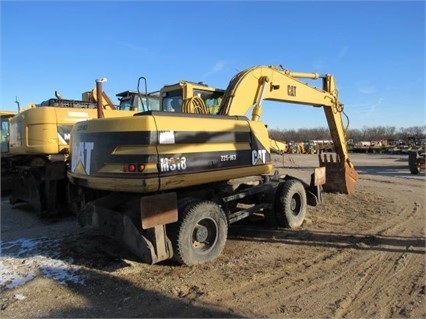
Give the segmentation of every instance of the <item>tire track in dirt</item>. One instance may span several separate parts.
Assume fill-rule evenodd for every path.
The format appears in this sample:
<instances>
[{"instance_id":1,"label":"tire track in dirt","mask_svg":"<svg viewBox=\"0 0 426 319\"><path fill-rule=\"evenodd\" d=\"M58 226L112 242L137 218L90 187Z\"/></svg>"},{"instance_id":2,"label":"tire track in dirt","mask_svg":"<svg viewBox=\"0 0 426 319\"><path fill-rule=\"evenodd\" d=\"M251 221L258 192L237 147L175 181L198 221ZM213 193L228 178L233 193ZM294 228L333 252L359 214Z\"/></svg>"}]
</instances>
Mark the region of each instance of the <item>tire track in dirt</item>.
<instances>
[{"instance_id":1,"label":"tire track in dirt","mask_svg":"<svg viewBox=\"0 0 426 319\"><path fill-rule=\"evenodd\" d=\"M377 241L376 245L379 245L385 249L392 246L392 237L394 242L410 238L406 236L415 236L406 242L415 243L415 247L407 245L404 252L385 253L381 258L376 254L371 254L365 262L365 269L364 273L368 274L367 280L360 280L361 285L356 282L353 294L346 297L336 310L333 317L350 317L361 313L371 317L383 316L388 317L406 315L410 313L410 309L398 306L404 303L407 293L410 297L413 305L424 297L424 287L419 279L424 277L424 268L416 265L424 265L424 229L415 225L424 225L424 205L412 200L418 196L414 196L401 196L402 201L398 201L391 218L384 221L384 223L370 229L368 233L375 234L373 238ZM407 282L406 272L412 273L412 280ZM369 312L366 305L374 303L373 311ZM385 239L375 236L387 234ZM383 313L383 309L389 309L389 313ZM362 267L353 269L357 271L362 271ZM420 313L413 316L424 315ZM382 313L376 311L380 309Z\"/></svg>"},{"instance_id":2,"label":"tire track in dirt","mask_svg":"<svg viewBox=\"0 0 426 319\"><path fill-rule=\"evenodd\" d=\"M399 236L404 235L410 235L421 232L422 228L422 214L424 214L424 207L416 201L412 201L406 200L403 204L399 204L404 207L397 209L393 218L389 220L384 222L383 224L372 230L381 235L388 235L399 234Z\"/></svg>"},{"instance_id":3,"label":"tire track in dirt","mask_svg":"<svg viewBox=\"0 0 426 319\"><path fill-rule=\"evenodd\" d=\"M189 269L171 266L138 266L126 271L126 277L135 282L134 277L149 273L148 278L138 283L143 287L201 306L217 307L229 310L242 316L255 317L331 317L336 318L413 316L403 299L408 297L415 309L423 309L418 304L422 289L418 284L424 276L418 266L410 270L410 264L423 264L424 248L419 246L418 226L412 235L408 231L410 224L415 223L420 206L406 208L406 201L398 201L383 195L385 191L373 192L368 188L351 197L344 195L327 195L324 205L312 211L306 224L299 230L272 229L261 225L243 225L232 228L224 253L217 261ZM411 272L410 280L402 284L407 271ZM380 183L382 187L388 188L389 183Z\"/></svg>"},{"instance_id":4,"label":"tire track in dirt","mask_svg":"<svg viewBox=\"0 0 426 319\"><path fill-rule=\"evenodd\" d=\"M300 258L296 262L297 251L290 251L294 259L288 260L290 264L286 267L284 272L279 272L273 263L268 267L267 263L258 266L264 270L256 273L256 277L250 279L242 278L238 286L231 286L221 293L217 303L231 307L234 302L238 304L246 300L251 300L264 296L263 301L251 315L257 317L264 316L268 317L284 315L289 316L297 316L299 312L303 312L303 317L310 316L319 317L326 316L332 312L335 318L358 316L362 314L385 317L392 315L394 313L385 313L383 309L397 309L399 299L386 298L382 296L397 296L401 290L399 272L403 273L401 259L412 258L406 253L385 253L377 254L377 249L369 251L365 249L360 249L347 247L319 253L316 259L307 262ZM419 262L420 255L416 254L412 262ZM310 298L319 295L324 295L324 299ZM307 254L313 256L315 248ZM419 272L416 277L423 277ZM381 300L378 302L372 302L372 300ZM281 258L275 255L274 259ZM381 308L382 314L377 310ZM387 286L384 290L384 282ZM231 278L235 275L230 273Z\"/></svg>"},{"instance_id":5,"label":"tire track in dirt","mask_svg":"<svg viewBox=\"0 0 426 319\"><path fill-rule=\"evenodd\" d=\"M417 254L412 256L406 253L399 254L397 253L388 253L380 255L368 253L366 258L359 262L360 258L352 258L352 261L358 260L350 265L350 272L355 273L359 275L358 281L353 282L351 290L340 299L333 310L333 317L337 318L350 317L355 316L360 313L368 317L387 317L400 316L400 313L395 313L395 309L397 308L400 301L400 296L407 293L407 283L409 287L414 282L401 283L404 279L408 264L407 261L414 262L419 262L421 257ZM420 274L416 274L415 278L418 278ZM403 264L400 260L404 260Z\"/></svg>"},{"instance_id":6,"label":"tire track in dirt","mask_svg":"<svg viewBox=\"0 0 426 319\"><path fill-rule=\"evenodd\" d=\"M365 315L378 317L406 314L411 310L398 306L404 302L401 297L411 293L413 305L424 293L424 288L415 282L425 276L421 268L408 269L410 264L423 264L424 248L419 238L410 240L402 237L401 229L410 229L412 223L418 223L418 204L411 209L395 209L395 202L381 196L384 214L375 220L368 216L366 227L362 229L363 236L356 233L346 237L353 239L345 244L340 242L341 248L326 251L308 247L307 255L317 257L308 261L302 259L304 255L294 249L287 250L293 256L287 261L297 266L286 268L285 273L274 275L274 268L263 264L258 267L266 267L264 276L258 276L256 282L251 283L246 281L222 294L220 303L238 296L237 302L254 299L264 294L264 301L252 315L257 316L299 316L302 312L304 316L327 316L331 311L336 318ZM413 279L402 285L406 271L413 271ZM255 238L256 230L246 229L247 235ZM325 298L323 302L311 297L322 294ZM405 242L414 242L417 247L404 246ZM329 226L340 226L339 222L329 223ZM353 219L348 213L342 220ZM405 202L399 203L397 207L404 206ZM273 258L280 259L278 254ZM302 245L307 246L306 240ZM293 237L293 244L297 241ZM382 233L389 234L385 237ZM392 234L400 235L392 237Z\"/></svg>"},{"instance_id":7,"label":"tire track in dirt","mask_svg":"<svg viewBox=\"0 0 426 319\"><path fill-rule=\"evenodd\" d=\"M308 210L306 222L297 230L282 229L260 221L232 225L224 252L217 260L194 267L184 267L172 262L149 265L140 263L120 246L107 240L99 241L97 236L77 234L61 244L61 259L74 259L73 264L81 266L83 274L90 284L86 286L76 285L60 289L43 279L46 289L38 292L34 282L7 291L10 300L18 293L29 297L11 304L1 313L6 317L26 316L61 317L60 315L96 317L116 315L129 317L142 316L163 317L167 314L179 316L216 317L221 314L238 317L299 318L426 318L425 307L425 187L425 178L407 178L408 173L401 173L405 178L377 175L368 175L362 172L356 193L352 195L336 194L324 194L324 203ZM312 170L300 163L305 157L294 157L294 173L310 174ZM375 172L366 165L371 158L363 155L364 171ZM383 163L379 157L374 157L380 163L373 166L385 169L388 162ZM66 304L57 301L67 300Z\"/></svg>"}]
</instances>

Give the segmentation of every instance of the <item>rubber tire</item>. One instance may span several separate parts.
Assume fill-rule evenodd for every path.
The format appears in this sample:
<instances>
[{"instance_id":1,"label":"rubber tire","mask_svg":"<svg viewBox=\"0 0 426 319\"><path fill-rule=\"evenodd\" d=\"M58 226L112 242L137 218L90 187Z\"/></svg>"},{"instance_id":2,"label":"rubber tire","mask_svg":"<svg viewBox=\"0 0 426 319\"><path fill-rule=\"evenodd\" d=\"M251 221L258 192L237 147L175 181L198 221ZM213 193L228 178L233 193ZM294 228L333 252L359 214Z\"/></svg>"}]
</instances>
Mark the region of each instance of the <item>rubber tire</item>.
<instances>
[{"instance_id":1,"label":"rubber tire","mask_svg":"<svg viewBox=\"0 0 426 319\"><path fill-rule=\"evenodd\" d=\"M80 212L85 205L86 204L86 200L84 191L80 188L74 185L70 182L68 182L67 187L66 194L70 212L75 216L79 216Z\"/></svg>"},{"instance_id":2,"label":"rubber tire","mask_svg":"<svg viewBox=\"0 0 426 319\"><path fill-rule=\"evenodd\" d=\"M211 201L186 200L180 206L178 222L172 225L170 237L173 247L173 259L181 264L189 266L205 263L217 258L222 252L226 242L228 229L228 225L226 216L222 209L215 203ZM204 241L197 241L195 237L198 229L198 236L204 237Z\"/></svg>"},{"instance_id":3,"label":"rubber tire","mask_svg":"<svg viewBox=\"0 0 426 319\"><path fill-rule=\"evenodd\" d=\"M274 210L278 225L282 227L291 228L296 228L302 225L306 214L307 202L306 193L303 184L296 180L289 180L280 183L276 190L274 204Z\"/></svg>"},{"instance_id":4,"label":"rubber tire","mask_svg":"<svg viewBox=\"0 0 426 319\"><path fill-rule=\"evenodd\" d=\"M410 152L408 161L409 163L409 169L411 174L416 175L420 174L421 170L421 166L419 162L417 152Z\"/></svg>"}]
</instances>

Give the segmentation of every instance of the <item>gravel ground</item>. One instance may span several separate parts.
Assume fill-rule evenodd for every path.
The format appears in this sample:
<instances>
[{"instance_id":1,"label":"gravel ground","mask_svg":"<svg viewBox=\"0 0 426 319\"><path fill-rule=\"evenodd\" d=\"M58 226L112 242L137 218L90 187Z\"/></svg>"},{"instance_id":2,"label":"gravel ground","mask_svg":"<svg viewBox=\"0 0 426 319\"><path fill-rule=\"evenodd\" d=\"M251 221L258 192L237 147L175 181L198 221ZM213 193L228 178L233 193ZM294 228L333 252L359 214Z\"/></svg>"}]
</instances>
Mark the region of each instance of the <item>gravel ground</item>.
<instances>
[{"instance_id":1,"label":"gravel ground","mask_svg":"<svg viewBox=\"0 0 426 319\"><path fill-rule=\"evenodd\" d=\"M306 220L300 229L294 230L283 229L253 220L231 226L224 252L219 258L210 263L192 267L181 266L169 261L151 265L141 263L120 244L97 234L94 230L80 228L72 216L42 221L24 205L10 207L7 197L2 197L1 214L0 301L2 318L69 317L195 317L360 318L426 318L425 299L425 175L410 175L406 155L352 154L352 159L361 177L354 195L324 194L324 202L318 207L309 207ZM274 164L281 172L307 178L317 163L316 155L276 155Z\"/></svg>"}]
</instances>

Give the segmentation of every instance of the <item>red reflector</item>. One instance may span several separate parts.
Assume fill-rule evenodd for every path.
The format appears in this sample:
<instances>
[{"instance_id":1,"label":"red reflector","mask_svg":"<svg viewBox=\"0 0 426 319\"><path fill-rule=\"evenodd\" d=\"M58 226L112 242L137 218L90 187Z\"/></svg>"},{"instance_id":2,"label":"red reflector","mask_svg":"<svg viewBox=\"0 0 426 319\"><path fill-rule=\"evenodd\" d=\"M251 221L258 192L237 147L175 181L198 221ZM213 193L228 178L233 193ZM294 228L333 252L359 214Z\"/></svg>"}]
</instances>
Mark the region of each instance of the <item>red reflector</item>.
<instances>
[{"instance_id":1,"label":"red reflector","mask_svg":"<svg viewBox=\"0 0 426 319\"><path fill-rule=\"evenodd\" d=\"M124 172L132 172L130 173L139 172L143 172L145 168L145 164L124 164L123 169Z\"/></svg>"}]
</instances>

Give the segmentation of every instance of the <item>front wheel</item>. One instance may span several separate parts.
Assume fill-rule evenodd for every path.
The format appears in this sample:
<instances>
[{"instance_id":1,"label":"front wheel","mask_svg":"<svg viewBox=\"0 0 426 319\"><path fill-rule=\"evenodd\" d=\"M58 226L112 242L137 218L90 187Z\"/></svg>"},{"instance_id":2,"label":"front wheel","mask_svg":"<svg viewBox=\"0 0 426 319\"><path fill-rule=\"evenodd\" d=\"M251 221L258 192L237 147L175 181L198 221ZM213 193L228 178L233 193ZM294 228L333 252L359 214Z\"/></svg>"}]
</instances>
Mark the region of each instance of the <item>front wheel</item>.
<instances>
[{"instance_id":1,"label":"front wheel","mask_svg":"<svg viewBox=\"0 0 426 319\"><path fill-rule=\"evenodd\" d=\"M306 193L303 185L300 181L294 180L289 180L279 184L276 191L275 195L274 210L278 225L283 227L294 228L300 227L305 219L307 202Z\"/></svg>"},{"instance_id":2,"label":"front wheel","mask_svg":"<svg viewBox=\"0 0 426 319\"><path fill-rule=\"evenodd\" d=\"M190 266L191 265L201 264L212 260L218 257L224 248L227 236L228 226L226 216L221 208L216 203L209 201L195 201L189 201L180 207L179 215L179 219L172 229L171 239L173 246L173 258L180 263Z\"/></svg>"}]
</instances>

